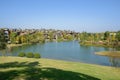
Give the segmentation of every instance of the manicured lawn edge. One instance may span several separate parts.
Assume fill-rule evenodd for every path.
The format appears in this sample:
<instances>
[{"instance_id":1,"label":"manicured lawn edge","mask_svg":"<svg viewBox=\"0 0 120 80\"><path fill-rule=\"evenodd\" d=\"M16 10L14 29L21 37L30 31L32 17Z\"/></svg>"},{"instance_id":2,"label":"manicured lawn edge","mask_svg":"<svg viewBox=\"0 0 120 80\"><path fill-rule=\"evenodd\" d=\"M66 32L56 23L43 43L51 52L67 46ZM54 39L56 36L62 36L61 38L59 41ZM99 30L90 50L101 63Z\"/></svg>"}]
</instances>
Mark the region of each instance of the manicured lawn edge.
<instances>
[{"instance_id":1,"label":"manicured lawn edge","mask_svg":"<svg viewBox=\"0 0 120 80\"><path fill-rule=\"evenodd\" d=\"M87 79L91 77L91 79L89 80L119 80L120 78L119 73L120 75L120 68L110 67L106 66L102 66L93 64L89 64L77 62L64 61L58 60L47 59L43 58L39 59L30 58L20 57L13 57L7 56L9 57L0 57L0 73L7 72L5 71L10 71L11 69L13 70L15 66L16 71L17 69L18 71L21 67L21 65L19 68L19 64L24 63L26 63L24 64L34 62L38 63L37 66L38 68L43 69L43 68L51 70L53 75L52 75L48 73L46 73L48 76L46 76L47 79L49 80L49 77L48 77L50 75L53 76L53 80L58 79L56 80L62 79L62 76L63 73L67 75L68 76L63 76L67 80L67 79L71 80L74 76L76 80L79 80L77 76L74 74L78 73L80 77L81 75L87 78ZM13 63L11 62L16 62L17 64L17 66L11 65L7 65L10 67L4 66L8 68L3 68L2 66L6 63ZM31 65L22 67L24 70L24 67L30 68L31 67L36 67L32 65L34 64L29 64ZM36 74L35 76L38 76L39 79L40 76ZM25 78L20 76L21 80L23 78ZM57 71L59 73L57 73L53 71ZM81 77L80 78L84 80L86 80ZM72 73L73 75L73 76L71 75ZM11 73L12 74L15 72ZM2 75L1 73L0 76ZM60 76L61 74L61 78ZM3 79L5 79L4 77ZM56 75L57 74L59 75ZM70 77L72 78L69 78Z\"/></svg>"}]
</instances>

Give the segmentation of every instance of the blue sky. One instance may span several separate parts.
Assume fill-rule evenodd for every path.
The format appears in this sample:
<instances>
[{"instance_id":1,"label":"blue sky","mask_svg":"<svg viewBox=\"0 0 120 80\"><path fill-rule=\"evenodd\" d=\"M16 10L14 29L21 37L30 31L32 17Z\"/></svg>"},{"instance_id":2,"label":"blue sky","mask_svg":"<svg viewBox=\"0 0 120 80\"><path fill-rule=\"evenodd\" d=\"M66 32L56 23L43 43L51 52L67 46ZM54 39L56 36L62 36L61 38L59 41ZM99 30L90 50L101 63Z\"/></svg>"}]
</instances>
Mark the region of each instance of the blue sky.
<instances>
[{"instance_id":1,"label":"blue sky","mask_svg":"<svg viewBox=\"0 0 120 80\"><path fill-rule=\"evenodd\" d=\"M79 32L85 31L90 32L97 32L112 31L116 31L120 30L120 0L0 0L0 27L17 28L33 28L37 29L42 28L50 29L48 28L66 30L71 30Z\"/></svg>"}]
</instances>

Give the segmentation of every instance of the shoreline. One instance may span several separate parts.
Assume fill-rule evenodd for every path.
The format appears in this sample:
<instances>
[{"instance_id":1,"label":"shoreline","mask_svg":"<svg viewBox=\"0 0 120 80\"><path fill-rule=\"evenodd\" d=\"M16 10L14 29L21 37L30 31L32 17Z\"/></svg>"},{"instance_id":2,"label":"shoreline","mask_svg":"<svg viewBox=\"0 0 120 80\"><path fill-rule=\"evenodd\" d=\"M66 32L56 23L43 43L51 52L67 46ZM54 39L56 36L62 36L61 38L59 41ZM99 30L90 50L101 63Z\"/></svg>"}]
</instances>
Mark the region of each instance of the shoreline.
<instances>
[{"instance_id":1,"label":"shoreline","mask_svg":"<svg viewBox=\"0 0 120 80\"><path fill-rule=\"evenodd\" d=\"M36 61L40 60L44 60L58 62L71 63L82 64L89 65L98 66L105 67L116 68L120 68L120 67L107 66L103 65L95 64L82 62L74 61L70 61L57 59L43 58L35 59L37 58L29 58L25 57L13 56L0 56L0 58L12 58L25 59L36 60Z\"/></svg>"},{"instance_id":2,"label":"shoreline","mask_svg":"<svg viewBox=\"0 0 120 80\"><path fill-rule=\"evenodd\" d=\"M35 43L22 43L22 44L7 44L7 46L8 48L11 48L11 47L19 47L19 46L23 46L23 45L35 44ZM49 41L47 40L47 41L45 41L46 44L47 42L56 42L56 41ZM60 41L60 42L67 42L67 41ZM58 43L59 41L57 41ZM68 42L70 42L68 41ZM39 43L41 43L39 42Z\"/></svg>"},{"instance_id":3,"label":"shoreline","mask_svg":"<svg viewBox=\"0 0 120 80\"><path fill-rule=\"evenodd\" d=\"M14 47L19 47L20 46L32 44L33 43L24 43L22 44L7 44L8 49L9 48Z\"/></svg>"},{"instance_id":4,"label":"shoreline","mask_svg":"<svg viewBox=\"0 0 120 80\"><path fill-rule=\"evenodd\" d=\"M114 66L101 64L94 63L86 62L78 61L66 60L58 59L48 58L42 57L38 59L38 60L41 59L50 60L57 61L68 62L72 63L76 63L80 64L78 63L85 64L93 65L102 66L115 68L120 68L120 66ZM21 58L27 58L27 57L12 56L8 55L9 56L0 56L1 57L7 57L10 58L8 57ZM36 59L37 60L36 58L28 58L29 59ZM98 54L97 53L97 55L98 55ZM119 56L119 58L120 58L120 57Z\"/></svg>"},{"instance_id":5,"label":"shoreline","mask_svg":"<svg viewBox=\"0 0 120 80\"><path fill-rule=\"evenodd\" d=\"M104 56L112 57L116 57L120 58L120 51L103 51L102 52L98 52L94 53L97 55Z\"/></svg>"},{"instance_id":6,"label":"shoreline","mask_svg":"<svg viewBox=\"0 0 120 80\"><path fill-rule=\"evenodd\" d=\"M52 79L46 76L49 75L53 77L53 79L58 80L63 80L61 79L70 80L79 80L83 79L88 80L116 80L120 79L120 76L117 74L120 74L120 68L118 67L113 67L97 65L77 62L72 62L57 60L48 59L42 58L38 59L30 58L18 57L14 57L8 56L10 57L0 57L0 63L1 67L0 71L1 75L1 79L4 80L8 79L9 77L12 78L8 75L14 74L16 71L18 75L14 75L13 79L17 80L19 76L20 79L26 80L26 77L31 76L33 80L36 79L36 76L41 80L41 75L45 75L45 76L47 80L51 80ZM21 74L24 74L22 77ZM65 76L61 75L64 74ZM6 75L3 74L6 73ZM83 75L83 77L80 76ZM36 73L37 71L37 75ZM51 73L52 71L52 75ZM85 79L84 77L85 75Z\"/></svg>"},{"instance_id":7,"label":"shoreline","mask_svg":"<svg viewBox=\"0 0 120 80\"><path fill-rule=\"evenodd\" d=\"M92 43L89 41L87 42L79 42L80 45L85 46L93 46L100 47L113 48L119 48L120 47L120 43L119 41L117 45L109 44L108 44L104 42L100 42L102 43L98 42Z\"/></svg>"}]
</instances>

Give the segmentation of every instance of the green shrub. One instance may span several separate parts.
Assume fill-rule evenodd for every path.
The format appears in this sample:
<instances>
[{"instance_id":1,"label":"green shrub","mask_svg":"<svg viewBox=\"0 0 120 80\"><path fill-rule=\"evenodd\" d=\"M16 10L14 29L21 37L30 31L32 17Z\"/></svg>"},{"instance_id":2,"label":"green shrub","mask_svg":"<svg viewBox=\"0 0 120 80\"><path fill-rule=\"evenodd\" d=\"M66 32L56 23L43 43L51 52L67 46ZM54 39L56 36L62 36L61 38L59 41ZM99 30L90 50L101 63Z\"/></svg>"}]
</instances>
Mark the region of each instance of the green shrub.
<instances>
[{"instance_id":1,"label":"green shrub","mask_svg":"<svg viewBox=\"0 0 120 80\"><path fill-rule=\"evenodd\" d=\"M34 56L32 52L30 52L26 54L26 57L31 58L35 57Z\"/></svg>"},{"instance_id":2,"label":"green shrub","mask_svg":"<svg viewBox=\"0 0 120 80\"><path fill-rule=\"evenodd\" d=\"M40 58L41 57L39 53L34 53L34 58Z\"/></svg>"},{"instance_id":3,"label":"green shrub","mask_svg":"<svg viewBox=\"0 0 120 80\"><path fill-rule=\"evenodd\" d=\"M21 52L17 55L20 57L24 57L25 55L25 53L23 52Z\"/></svg>"}]
</instances>

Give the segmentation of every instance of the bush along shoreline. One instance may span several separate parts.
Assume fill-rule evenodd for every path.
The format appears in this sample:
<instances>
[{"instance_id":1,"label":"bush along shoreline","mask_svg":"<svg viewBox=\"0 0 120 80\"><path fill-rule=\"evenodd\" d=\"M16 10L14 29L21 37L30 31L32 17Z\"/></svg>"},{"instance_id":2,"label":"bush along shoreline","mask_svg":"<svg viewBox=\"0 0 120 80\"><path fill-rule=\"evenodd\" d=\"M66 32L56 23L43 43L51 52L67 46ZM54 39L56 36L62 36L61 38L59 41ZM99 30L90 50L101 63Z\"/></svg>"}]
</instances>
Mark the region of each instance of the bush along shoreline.
<instances>
[{"instance_id":1,"label":"bush along shoreline","mask_svg":"<svg viewBox=\"0 0 120 80\"><path fill-rule=\"evenodd\" d=\"M26 53L25 52L21 52L17 55L20 57L24 57L31 58L38 58L36 59L41 58L41 55L38 53L34 53L30 52Z\"/></svg>"}]
</instances>

